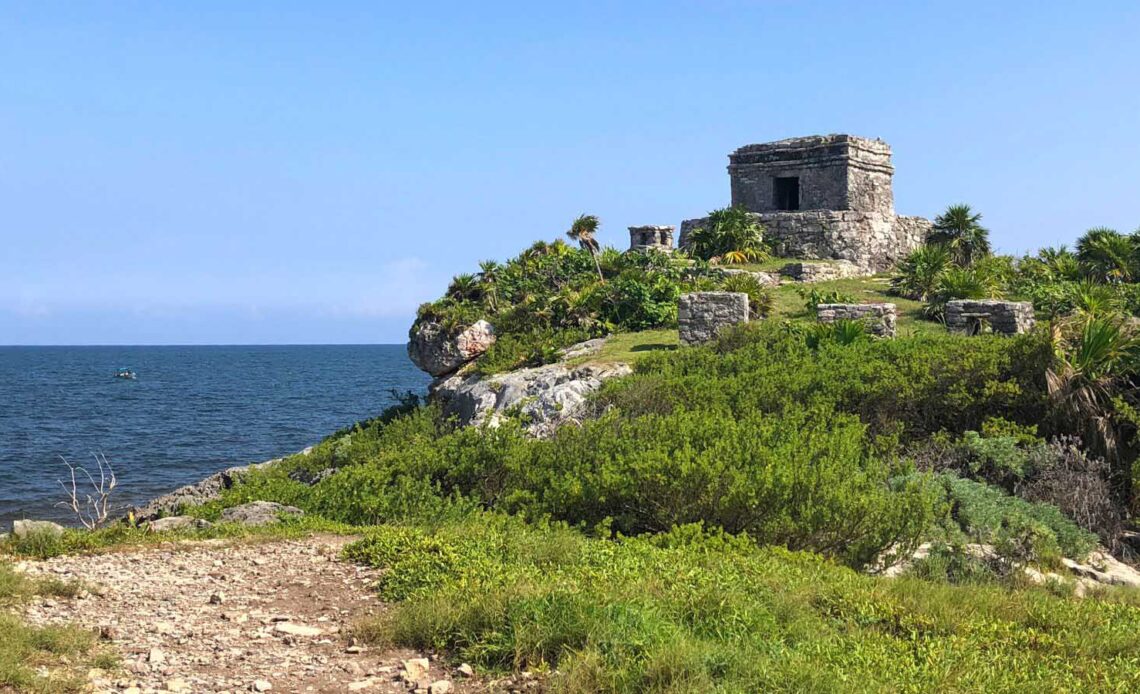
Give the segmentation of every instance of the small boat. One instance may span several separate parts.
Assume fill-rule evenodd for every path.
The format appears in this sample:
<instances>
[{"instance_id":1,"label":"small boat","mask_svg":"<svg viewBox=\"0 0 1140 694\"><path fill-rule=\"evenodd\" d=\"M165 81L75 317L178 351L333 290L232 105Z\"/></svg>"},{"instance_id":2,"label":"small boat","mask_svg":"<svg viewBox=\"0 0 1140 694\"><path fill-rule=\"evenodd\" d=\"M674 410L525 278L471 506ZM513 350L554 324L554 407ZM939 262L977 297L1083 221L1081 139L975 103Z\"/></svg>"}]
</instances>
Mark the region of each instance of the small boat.
<instances>
[{"instance_id":1,"label":"small boat","mask_svg":"<svg viewBox=\"0 0 1140 694\"><path fill-rule=\"evenodd\" d=\"M115 374L115 378L123 379L128 380L137 380L137 374L133 370L124 367L117 370Z\"/></svg>"}]
</instances>

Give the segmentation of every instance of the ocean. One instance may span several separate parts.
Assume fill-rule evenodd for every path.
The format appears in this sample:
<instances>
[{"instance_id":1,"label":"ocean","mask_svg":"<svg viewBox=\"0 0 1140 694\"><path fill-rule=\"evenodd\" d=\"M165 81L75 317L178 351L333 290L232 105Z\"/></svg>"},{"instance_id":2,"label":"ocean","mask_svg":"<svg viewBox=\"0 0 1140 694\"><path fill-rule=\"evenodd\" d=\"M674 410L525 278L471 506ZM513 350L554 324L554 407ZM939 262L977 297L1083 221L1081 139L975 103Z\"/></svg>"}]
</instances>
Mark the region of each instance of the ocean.
<instances>
[{"instance_id":1,"label":"ocean","mask_svg":"<svg viewBox=\"0 0 1140 694\"><path fill-rule=\"evenodd\" d=\"M342 427L377 414L396 401L393 393L425 393L430 378L411 364L403 345L338 346L0 347L0 532L15 518L34 518L68 522L71 512L56 505L65 497L59 483L68 471L61 459L93 469L95 454L105 455L119 479L113 499L117 506L142 502L226 468L283 456L315 443ZM137 381L114 378L119 367L136 371Z\"/></svg>"}]
</instances>

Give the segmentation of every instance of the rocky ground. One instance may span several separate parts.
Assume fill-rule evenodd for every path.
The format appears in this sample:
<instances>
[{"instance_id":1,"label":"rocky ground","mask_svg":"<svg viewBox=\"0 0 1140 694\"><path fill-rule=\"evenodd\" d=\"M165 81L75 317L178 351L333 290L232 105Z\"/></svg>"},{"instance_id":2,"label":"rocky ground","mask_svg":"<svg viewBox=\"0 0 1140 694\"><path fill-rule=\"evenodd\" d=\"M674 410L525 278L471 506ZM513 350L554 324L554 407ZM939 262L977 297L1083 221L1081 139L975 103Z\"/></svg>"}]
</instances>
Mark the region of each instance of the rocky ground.
<instances>
[{"instance_id":1,"label":"rocky ground","mask_svg":"<svg viewBox=\"0 0 1140 694\"><path fill-rule=\"evenodd\" d=\"M96 629L120 655L121 668L114 672L93 671L89 677L94 691L121 692L417 692L434 693L486 691L490 685L464 675L471 672L450 669L418 652L377 650L355 644L348 633L355 622L385 609L368 585L376 572L339 560L339 552L348 539L335 536L316 536L299 540L246 543L210 541L91 556L69 557L20 564L28 573L80 581L89 589L74 600L45 599L27 606L26 618L36 624L69 622Z\"/></svg>"}]
</instances>

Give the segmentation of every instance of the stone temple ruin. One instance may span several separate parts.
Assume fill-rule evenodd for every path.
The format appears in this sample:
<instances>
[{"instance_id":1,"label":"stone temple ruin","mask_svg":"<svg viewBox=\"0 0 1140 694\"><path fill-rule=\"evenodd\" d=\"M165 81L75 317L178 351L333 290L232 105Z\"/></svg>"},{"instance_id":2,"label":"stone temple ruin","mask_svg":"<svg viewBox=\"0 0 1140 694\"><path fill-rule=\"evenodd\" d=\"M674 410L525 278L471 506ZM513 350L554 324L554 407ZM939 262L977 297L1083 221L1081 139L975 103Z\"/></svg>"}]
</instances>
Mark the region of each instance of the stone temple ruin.
<instances>
[{"instance_id":1,"label":"stone temple ruin","mask_svg":"<svg viewBox=\"0 0 1140 694\"><path fill-rule=\"evenodd\" d=\"M630 246L630 251L642 251L652 249L664 251L672 251L674 247L674 235L675 227L667 225L648 225L644 226L633 226L629 227L631 241Z\"/></svg>"},{"instance_id":2,"label":"stone temple ruin","mask_svg":"<svg viewBox=\"0 0 1140 694\"><path fill-rule=\"evenodd\" d=\"M893 168L890 147L884 142L842 134L803 137L741 147L729 155L728 171L731 179L731 204L746 207L766 229L766 238L775 244L778 256L849 261L868 274L889 269L907 253L923 244L932 224L924 218L895 215L892 187ZM707 218L687 220L681 224L680 246L684 248L690 231L707 223Z\"/></svg>"},{"instance_id":3,"label":"stone temple ruin","mask_svg":"<svg viewBox=\"0 0 1140 694\"><path fill-rule=\"evenodd\" d=\"M1020 302L996 300L953 300L946 303L945 322L948 331L969 335L976 335L991 332L997 334L1013 335L1031 331L1035 324L1034 308L1031 302Z\"/></svg>"}]
</instances>

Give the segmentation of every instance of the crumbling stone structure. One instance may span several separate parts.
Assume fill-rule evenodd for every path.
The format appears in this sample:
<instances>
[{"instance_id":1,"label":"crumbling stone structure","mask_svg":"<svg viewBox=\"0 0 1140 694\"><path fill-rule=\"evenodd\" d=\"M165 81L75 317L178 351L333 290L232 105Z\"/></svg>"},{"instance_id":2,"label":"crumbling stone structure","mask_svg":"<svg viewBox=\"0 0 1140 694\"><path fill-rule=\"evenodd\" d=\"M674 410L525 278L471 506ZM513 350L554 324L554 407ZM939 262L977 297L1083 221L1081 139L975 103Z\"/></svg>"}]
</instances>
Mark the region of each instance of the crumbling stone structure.
<instances>
[{"instance_id":1,"label":"crumbling stone structure","mask_svg":"<svg viewBox=\"0 0 1140 694\"><path fill-rule=\"evenodd\" d=\"M799 282L808 283L819 282L860 276L864 274L858 266L848 261L836 261L832 262L800 263L789 263L780 269L779 274Z\"/></svg>"},{"instance_id":2,"label":"crumbling stone structure","mask_svg":"<svg viewBox=\"0 0 1140 694\"><path fill-rule=\"evenodd\" d=\"M667 225L647 225L643 226L629 226L630 238L630 251L642 251L650 249L655 249L665 251L671 251L674 247L674 235L675 227Z\"/></svg>"},{"instance_id":3,"label":"crumbling stone structure","mask_svg":"<svg viewBox=\"0 0 1140 694\"><path fill-rule=\"evenodd\" d=\"M831 323L842 320L862 321L867 326L868 332L879 337L896 337L897 306L892 303L871 303L869 304L818 304L817 309L817 316L819 321L825 323Z\"/></svg>"},{"instance_id":4,"label":"crumbling stone structure","mask_svg":"<svg viewBox=\"0 0 1140 694\"><path fill-rule=\"evenodd\" d=\"M1036 325L1032 302L1016 302L996 300L952 300L947 303L945 311L945 323L948 330L952 332L969 335L975 335L989 332L1008 335L1021 334L1031 330Z\"/></svg>"},{"instance_id":5,"label":"crumbling stone structure","mask_svg":"<svg viewBox=\"0 0 1140 694\"><path fill-rule=\"evenodd\" d=\"M687 345L699 344L713 340L722 329L728 326L748 322L750 314L748 295L742 292L697 292L681 294L678 305L678 320L680 341Z\"/></svg>"},{"instance_id":6,"label":"crumbling stone structure","mask_svg":"<svg viewBox=\"0 0 1140 694\"><path fill-rule=\"evenodd\" d=\"M909 252L923 244L932 224L921 217L900 217L895 214L892 187L893 169L890 146L881 141L841 134L796 138L741 147L728 156L732 204L744 206L766 230L767 239L774 244L779 256L847 260L858 266L867 274L888 269ZM707 223L707 218L683 221L680 243L683 248L691 230Z\"/></svg>"}]
</instances>

